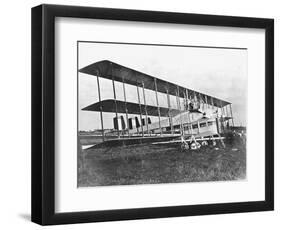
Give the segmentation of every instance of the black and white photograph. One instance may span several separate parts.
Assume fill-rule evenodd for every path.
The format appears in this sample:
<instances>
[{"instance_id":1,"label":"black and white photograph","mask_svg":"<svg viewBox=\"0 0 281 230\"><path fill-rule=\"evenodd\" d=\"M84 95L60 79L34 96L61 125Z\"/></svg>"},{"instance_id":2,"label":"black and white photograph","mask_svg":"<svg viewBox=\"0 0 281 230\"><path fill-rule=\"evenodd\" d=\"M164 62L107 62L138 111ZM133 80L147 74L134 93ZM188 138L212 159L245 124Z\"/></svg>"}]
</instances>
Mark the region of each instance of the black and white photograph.
<instances>
[{"instance_id":1,"label":"black and white photograph","mask_svg":"<svg viewBox=\"0 0 281 230\"><path fill-rule=\"evenodd\" d=\"M274 211L274 19L265 17L213 15L188 12L177 12L123 8L107 8L42 4L32 8L32 79L31 83L32 99L32 152L31 161L32 201L31 220L37 224L46 225L177 217L265 211ZM206 222L204 228L211 225Z\"/></svg>"},{"instance_id":2,"label":"black and white photograph","mask_svg":"<svg viewBox=\"0 0 281 230\"><path fill-rule=\"evenodd\" d=\"M147 44L94 41L77 41L77 80L78 84L77 107L78 124L77 131L77 187L81 187L175 183L205 182L247 180L247 91L248 87L247 64L247 48L241 47L223 47L195 46L163 44Z\"/></svg>"}]
</instances>

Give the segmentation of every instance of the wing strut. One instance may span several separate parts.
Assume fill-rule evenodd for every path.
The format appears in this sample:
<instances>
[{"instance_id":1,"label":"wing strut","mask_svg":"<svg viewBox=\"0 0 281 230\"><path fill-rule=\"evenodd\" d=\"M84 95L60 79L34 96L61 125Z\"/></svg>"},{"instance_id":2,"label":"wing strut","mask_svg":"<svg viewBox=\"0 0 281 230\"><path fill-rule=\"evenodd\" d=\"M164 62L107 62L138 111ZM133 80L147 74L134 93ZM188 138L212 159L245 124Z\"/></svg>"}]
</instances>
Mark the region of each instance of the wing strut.
<instances>
[{"instance_id":1,"label":"wing strut","mask_svg":"<svg viewBox=\"0 0 281 230\"><path fill-rule=\"evenodd\" d=\"M183 125L181 113L180 99L179 96L179 87L177 87L176 97L177 101L178 110L180 111L180 132L182 136L183 133Z\"/></svg>"},{"instance_id":2,"label":"wing strut","mask_svg":"<svg viewBox=\"0 0 281 230\"><path fill-rule=\"evenodd\" d=\"M171 108L170 95L168 90L168 88L166 92L167 96L167 102L169 111L168 111L170 126L172 134L174 134L173 124L171 114Z\"/></svg>"},{"instance_id":3,"label":"wing strut","mask_svg":"<svg viewBox=\"0 0 281 230\"><path fill-rule=\"evenodd\" d=\"M232 119L232 124L234 128L234 123L232 111L232 105L230 104L229 103L230 107L230 112Z\"/></svg>"},{"instance_id":4,"label":"wing strut","mask_svg":"<svg viewBox=\"0 0 281 230\"><path fill-rule=\"evenodd\" d=\"M103 141L105 141L104 128L103 122L103 118L102 107L100 107L100 115L101 123L102 133ZM101 102L100 86L99 78L99 74L98 72L97 77L98 92L99 98L99 102Z\"/></svg>"},{"instance_id":5,"label":"wing strut","mask_svg":"<svg viewBox=\"0 0 281 230\"><path fill-rule=\"evenodd\" d=\"M145 125L146 123L147 130L147 134L149 134L148 120L147 107L145 93L144 83L142 81L143 96L145 108L145 124L142 125Z\"/></svg>"},{"instance_id":6,"label":"wing strut","mask_svg":"<svg viewBox=\"0 0 281 230\"><path fill-rule=\"evenodd\" d=\"M159 123L160 133L162 137L161 119L160 118L160 111L158 98L157 85L156 78L154 78L155 91L156 99L158 114Z\"/></svg>"},{"instance_id":7,"label":"wing strut","mask_svg":"<svg viewBox=\"0 0 281 230\"><path fill-rule=\"evenodd\" d=\"M124 80L124 77L123 80L123 91L124 95L125 109L126 113L127 127L128 137L130 137L129 128L129 123L128 112L127 105L126 92Z\"/></svg>"},{"instance_id":8,"label":"wing strut","mask_svg":"<svg viewBox=\"0 0 281 230\"><path fill-rule=\"evenodd\" d=\"M189 98L188 89L186 89L186 98L187 110L189 110L189 104L188 100ZM191 126L188 125L189 134L190 132L192 135L193 131L192 124ZM188 113L188 122L191 123L190 113Z\"/></svg>"},{"instance_id":9,"label":"wing strut","mask_svg":"<svg viewBox=\"0 0 281 230\"><path fill-rule=\"evenodd\" d=\"M142 111L140 99L139 88L140 87L136 86L137 88L138 99L140 114L140 123L142 121ZM142 133L142 137L144 137L144 135L143 126L140 124Z\"/></svg>"},{"instance_id":10,"label":"wing strut","mask_svg":"<svg viewBox=\"0 0 281 230\"><path fill-rule=\"evenodd\" d=\"M115 112L117 121L116 125L118 138L120 138L119 126L118 121L118 111L116 99L116 95L115 84L114 77L112 78L113 90L114 96L115 108Z\"/></svg>"}]
</instances>

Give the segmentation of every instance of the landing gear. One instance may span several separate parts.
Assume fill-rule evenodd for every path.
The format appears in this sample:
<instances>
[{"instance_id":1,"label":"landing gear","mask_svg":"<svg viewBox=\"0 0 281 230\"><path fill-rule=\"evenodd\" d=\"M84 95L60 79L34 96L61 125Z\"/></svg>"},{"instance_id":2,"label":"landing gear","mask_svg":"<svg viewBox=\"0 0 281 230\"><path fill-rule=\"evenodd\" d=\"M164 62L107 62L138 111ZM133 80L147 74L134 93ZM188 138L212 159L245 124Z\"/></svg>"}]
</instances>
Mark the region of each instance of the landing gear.
<instances>
[{"instance_id":1,"label":"landing gear","mask_svg":"<svg viewBox=\"0 0 281 230\"><path fill-rule=\"evenodd\" d=\"M185 140L183 134L181 137L181 150L184 151L189 149L189 145L187 141Z\"/></svg>"},{"instance_id":2,"label":"landing gear","mask_svg":"<svg viewBox=\"0 0 281 230\"><path fill-rule=\"evenodd\" d=\"M192 150L200 149L201 148L201 144L196 140L195 136L191 136L190 144L191 142L190 147Z\"/></svg>"},{"instance_id":3,"label":"landing gear","mask_svg":"<svg viewBox=\"0 0 281 230\"><path fill-rule=\"evenodd\" d=\"M180 146L182 151L189 150L197 150L201 148L210 146L211 147L215 147L217 150L219 146L223 148L225 148L225 144L223 139L219 134L218 137L212 136L209 137L209 139L204 139L202 136L199 140L194 137L196 136L191 136L190 138L186 140L184 137L184 135L182 135L181 138L181 146Z\"/></svg>"},{"instance_id":4,"label":"landing gear","mask_svg":"<svg viewBox=\"0 0 281 230\"><path fill-rule=\"evenodd\" d=\"M200 149L201 148L201 144L198 142L194 136L190 136L192 137L188 140L185 140L183 135L182 137L181 135L181 150L183 151L191 149L192 150Z\"/></svg>"},{"instance_id":5,"label":"landing gear","mask_svg":"<svg viewBox=\"0 0 281 230\"><path fill-rule=\"evenodd\" d=\"M181 145L181 149L182 151L189 150L189 146L188 143L182 143Z\"/></svg>"},{"instance_id":6,"label":"landing gear","mask_svg":"<svg viewBox=\"0 0 281 230\"><path fill-rule=\"evenodd\" d=\"M199 142L195 142L191 143L191 148L192 150L196 150L201 148L201 146Z\"/></svg>"},{"instance_id":7,"label":"landing gear","mask_svg":"<svg viewBox=\"0 0 281 230\"><path fill-rule=\"evenodd\" d=\"M208 142L205 140L203 141L202 141L201 145L204 146L208 146Z\"/></svg>"},{"instance_id":8,"label":"landing gear","mask_svg":"<svg viewBox=\"0 0 281 230\"><path fill-rule=\"evenodd\" d=\"M218 133L218 137L216 141L214 136L211 136L209 140L210 145L212 145L214 147L218 145L220 143L223 148L225 148L225 144L223 139Z\"/></svg>"},{"instance_id":9,"label":"landing gear","mask_svg":"<svg viewBox=\"0 0 281 230\"><path fill-rule=\"evenodd\" d=\"M209 139L209 144L214 147L218 144L217 143L215 139L214 140L214 136L211 136Z\"/></svg>"}]
</instances>

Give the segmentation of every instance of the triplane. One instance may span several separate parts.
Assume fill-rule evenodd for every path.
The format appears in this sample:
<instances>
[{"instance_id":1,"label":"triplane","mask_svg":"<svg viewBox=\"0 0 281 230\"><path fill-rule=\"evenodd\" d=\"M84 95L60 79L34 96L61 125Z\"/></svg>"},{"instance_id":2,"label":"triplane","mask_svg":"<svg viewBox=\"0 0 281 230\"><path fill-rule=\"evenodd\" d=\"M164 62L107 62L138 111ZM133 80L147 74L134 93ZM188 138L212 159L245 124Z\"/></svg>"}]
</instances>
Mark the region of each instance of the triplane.
<instances>
[{"instance_id":1,"label":"triplane","mask_svg":"<svg viewBox=\"0 0 281 230\"><path fill-rule=\"evenodd\" d=\"M180 143L182 149L196 149L203 145L215 145L219 142L224 146L224 139L234 126L231 103L203 93L174 84L107 60L103 60L87 66L78 71L82 73L91 75L96 77L99 97L99 101L84 108L81 110L97 112L100 113L101 130L97 130L93 133L85 135L79 135L79 140L82 145L90 145L94 148L109 146L118 146L139 144L146 143L160 144L175 143ZM112 99L101 100L100 77L112 81L112 90L114 95ZM127 101L126 83L136 88L137 95L136 102L131 102ZM113 113L113 129L104 129L103 113ZM155 92L155 97L156 105L147 105L146 94L147 89ZM117 100L116 93L115 82L121 82L123 86L123 96L124 100ZM166 94L166 106L160 106L159 99L159 94ZM176 108L172 107L171 98L176 100ZM157 121L152 121L153 117L158 117Z\"/></svg>"}]
</instances>

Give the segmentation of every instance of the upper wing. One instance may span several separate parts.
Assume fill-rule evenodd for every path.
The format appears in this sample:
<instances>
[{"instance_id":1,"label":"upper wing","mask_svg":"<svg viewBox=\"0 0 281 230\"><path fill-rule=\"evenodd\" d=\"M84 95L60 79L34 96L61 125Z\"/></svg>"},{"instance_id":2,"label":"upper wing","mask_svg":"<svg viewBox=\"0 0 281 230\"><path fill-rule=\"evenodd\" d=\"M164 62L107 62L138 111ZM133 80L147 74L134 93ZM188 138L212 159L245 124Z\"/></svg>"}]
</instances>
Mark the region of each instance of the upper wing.
<instances>
[{"instance_id":1,"label":"upper wing","mask_svg":"<svg viewBox=\"0 0 281 230\"><path fill-rule=\"evenodd\" d=\"M212 104L217 107L223 107L226 105L230 104L229 102L192 90L158 78L149 75L141 72L121 65L107 60L103 60L89 65L79 70L79 72L117 81L132 85L139 86L155 91L156 90L155 85L155 81L157 84L157 91L163 93L167 93L174 96L178 96L182 98L186 98L186 91L192 97L199 97L208 104Z\"/></svg>"}]
</instances>

